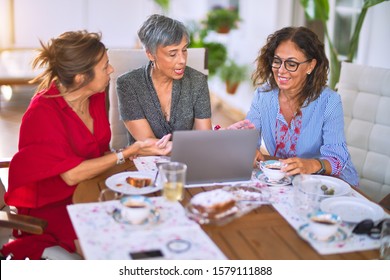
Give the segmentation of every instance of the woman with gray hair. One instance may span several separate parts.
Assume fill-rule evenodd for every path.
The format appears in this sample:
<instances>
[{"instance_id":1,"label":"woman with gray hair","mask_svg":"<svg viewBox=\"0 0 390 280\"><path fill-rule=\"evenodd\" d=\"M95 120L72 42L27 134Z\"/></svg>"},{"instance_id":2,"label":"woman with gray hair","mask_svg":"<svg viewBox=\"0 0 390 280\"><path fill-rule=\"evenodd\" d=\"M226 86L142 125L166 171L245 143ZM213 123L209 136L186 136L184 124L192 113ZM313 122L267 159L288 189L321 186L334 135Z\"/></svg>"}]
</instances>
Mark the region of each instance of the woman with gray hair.
<instances>
[{"instance_id":1,"label":"woman with gray hair","mask_svg":"<svg viewBox=\"0 0 390 280\"><path fill-rule=\"evenodd\" d=\"M120 76L117 81L117 90L119 101L120 114L129 132L129 145L135 141L150 138L160 138L177 130L207 130L211 129L211 109L207 78L204 74L186 65L187 61L187 49L189 42L189 35L183 23L165 16L154 14L145 21L138 32L139 38L144 47L149 63L142 67L126 73Z\"/></svg>"}]
</instances>

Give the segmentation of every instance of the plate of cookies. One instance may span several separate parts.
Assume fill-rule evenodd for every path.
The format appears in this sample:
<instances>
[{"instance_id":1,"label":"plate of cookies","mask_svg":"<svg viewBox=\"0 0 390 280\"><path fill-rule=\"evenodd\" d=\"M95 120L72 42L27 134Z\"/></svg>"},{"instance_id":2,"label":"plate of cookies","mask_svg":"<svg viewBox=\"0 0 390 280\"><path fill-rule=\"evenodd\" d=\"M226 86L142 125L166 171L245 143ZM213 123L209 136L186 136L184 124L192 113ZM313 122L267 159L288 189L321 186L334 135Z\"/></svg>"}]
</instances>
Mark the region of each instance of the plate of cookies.
<instances>
[{"instance_id":1,"label":"plate of cookies","mask_svg":"<svg viewBox=\"0 0 390 280\"><path fill-rule=\"evenodd\" d=\"M225 189L217 189L213 190L195 194L185 208L187 216L200 224L210 224L223 225L243 215L260 206L261 205L256 203L250 204L243 204L238 201L234 193Z\"/></svg>"},{"instance_id":2,"label":"plate of cookies","mask_svg":"<svg viewBox=\"0 0 390 280\"><path fill-rule=\"evenodd\" d=\"M141 195L155 192L160 190L161 188L155 185L154 179L156 174L155 172L137 171L131 172L123 172L113 175L106 179L105 183L107 187L116 192L122 193L128 195Z\"/></svg>"}]
</instances>

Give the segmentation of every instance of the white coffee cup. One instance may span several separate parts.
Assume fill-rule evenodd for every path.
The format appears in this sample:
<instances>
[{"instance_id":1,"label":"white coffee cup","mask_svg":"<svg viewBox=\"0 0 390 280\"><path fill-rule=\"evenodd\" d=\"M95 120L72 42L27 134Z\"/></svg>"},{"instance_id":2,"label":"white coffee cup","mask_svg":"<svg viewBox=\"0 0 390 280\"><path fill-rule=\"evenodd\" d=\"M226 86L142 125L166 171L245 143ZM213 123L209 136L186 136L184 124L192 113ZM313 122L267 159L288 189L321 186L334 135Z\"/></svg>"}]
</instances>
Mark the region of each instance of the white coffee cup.
<instances>
[{"instance_id":1,"label":"white coffee cup","mask_svg":"<svg viewBox=\"0 0 390 280\"><path fill-rule=\"evenodd\" d=\"M310 223L310 230L312 233L315 239L321 241L326 241L337 233L338 229L339 226L341 222L341 218L338 215L324 212L320 211L317 212L309 215Z\"/></svg>"},{"instance_id":2,"label":"white coffee cup","mask_svg":"<svg viewBox=\"0 0 390 280\"><path fill-rule=\"evenodd\" d=\"M122 206L121 211L121 215L123 219L133 224L142 224L147 220L151 213L151 209L152 203L147 197L141 196L126 196L120 199L120 201Z\"/></svg>"},{"instance_id":3,"label":"white coffee cup","mask_svg":"<svg viewBox=\"0 0 390 280\"><path fill-rule=\"evenodd\" d=\"M263 161L259 162L259 167L263 172L266 177L271 181L275 181L275 182L279 181L285 177L285 172L281 171L281 169L284 165L283 163L277 160L266 160L268 161Z\"/></svg>"}]
</instances>

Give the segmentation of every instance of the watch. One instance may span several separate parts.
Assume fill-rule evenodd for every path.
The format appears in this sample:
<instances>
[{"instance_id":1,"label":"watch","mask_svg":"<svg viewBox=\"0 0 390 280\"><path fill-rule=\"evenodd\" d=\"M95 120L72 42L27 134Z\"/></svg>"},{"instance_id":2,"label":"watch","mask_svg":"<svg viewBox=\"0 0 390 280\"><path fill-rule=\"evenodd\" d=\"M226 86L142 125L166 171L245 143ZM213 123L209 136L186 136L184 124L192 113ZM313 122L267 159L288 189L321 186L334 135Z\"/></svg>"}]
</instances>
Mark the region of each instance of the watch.
<instances>
[{"instance_id":1,"label":"watch","mask_svg":"<svg viewBox=\"0 0 390 280\"><path fill-rule=\"evenodd\" d=\"M321 168L316 172L314 173L317 174L325 174L326 170L325 166L324 161L318 158L315 159L321 164Z\"/></svg>"},{"instance_id":2,"label":"watch","mask_svg":"<svg viewBox=\"0 0 390 280\"><path fill-rule=\"evenodd\" d=\"M117 157L117 161L116 164L121 164L125 163L125 159L122 151L124 150L122 149L118 150L115 151Z\"/></svg>"}]
</instances>

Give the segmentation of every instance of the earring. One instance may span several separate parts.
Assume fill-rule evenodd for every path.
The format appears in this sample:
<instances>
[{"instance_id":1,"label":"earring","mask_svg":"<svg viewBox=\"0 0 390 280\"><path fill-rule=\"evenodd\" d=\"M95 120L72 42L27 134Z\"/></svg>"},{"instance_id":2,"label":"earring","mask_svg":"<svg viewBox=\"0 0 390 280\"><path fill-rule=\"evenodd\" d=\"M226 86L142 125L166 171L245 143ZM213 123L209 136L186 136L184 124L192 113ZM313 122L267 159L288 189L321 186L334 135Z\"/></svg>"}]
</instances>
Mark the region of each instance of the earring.
<instances>
[{"instance_id":1,"label":"earring","mask_svg":"<svg viewBox=\"0 0 390 280\"><path fill-rule=\"evenodd\" d=\"M312 72L307 72L307 75L310 75L311 73Z\"/></svg>"},{"instance_id":2,"label":"earring","mask_svg":"<svg viewBox=\"0 0 390 280\"><path fill-rule=\"evenodd\" d=\"M153 60L151 60L150 63L151 63L151 67L154 68L155 64Z\"/></svg>"}]
</instances>

